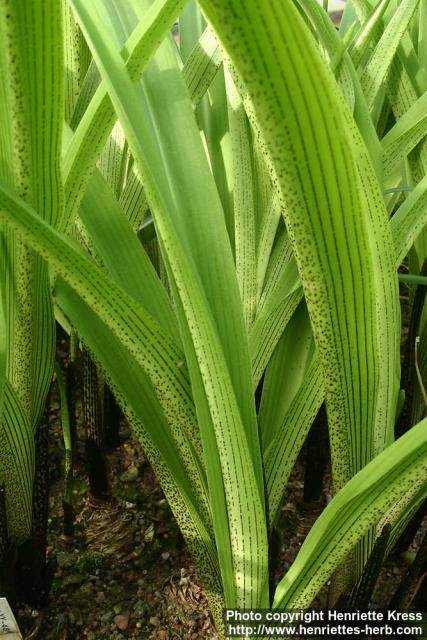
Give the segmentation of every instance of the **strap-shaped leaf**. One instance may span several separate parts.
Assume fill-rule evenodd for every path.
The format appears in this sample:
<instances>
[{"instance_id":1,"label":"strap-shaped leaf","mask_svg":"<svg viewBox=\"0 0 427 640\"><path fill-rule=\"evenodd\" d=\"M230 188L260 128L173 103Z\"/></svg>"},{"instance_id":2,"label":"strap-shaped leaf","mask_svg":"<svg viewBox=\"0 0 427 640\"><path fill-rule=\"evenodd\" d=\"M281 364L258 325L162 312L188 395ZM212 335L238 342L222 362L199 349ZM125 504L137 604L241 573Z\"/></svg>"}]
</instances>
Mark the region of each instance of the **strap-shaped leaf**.
<instances>
[{"instance_id":1,"label":"strap-shaped leaf","mask_svg":"<svg viewBox=\"0 0 427 640\"><path fill-rule=\"evenodd\" d=\"M20 233L25 242L39 253L75 290L119 339L125 348L129 350L146 373L160 399L167 419L179 431L180 423L184 430L186 422L194 420L194 409L183 355L170 338L143 308L68 240L38 217L33 210L4 185L0 185L0 219L9 221Z\"/></svg>"},{"instance_id":2,"label":"strap-shaped leaf","mask_svg":"<svg viewBox=\"0 0 427 640\"><path fill-rule=\"evenodd\" d=\"M392 529L390 534L388 551L392 551L401 534L403 533L407 525L415 514L419 507L421 506L425 499L425 488L421 487L409 499L406 503L403 513L399 512L392 514L396 517L392 521ZM389 521L386 514L384 518L385 522ZM378 530L381 526L381 521L378 525Z\"/></svg>"},{"instance_id":3,"label":"strap-shaped leaf","mask_svg":"<svg viewBox=\"0 0 427 640\"><path fill-rule=\"evenodd\" d=\"M363 144L346 105L309 32L292 4L273 0L262 7L253 0L246 3L203 0L201 4L239 71L250 96L272 160L283 199L287 204L285 215L305 293L324 374L333 454L334 482L337 489L378 452L392 436L398 384L398 304L392 240L379 186Z\"/></svg>"},{"instance_id":4,"label":"strap-shaped leaf","mask_svg":"<svg viewBox=\"0 0 427 640\"><path fill-rule=\"evenodd\" d=\"M67 212L71 222L75 216L89 176L114 124L116 118L106 86L101 83L79 123L63 161L63 170ZM167 32L183 5L185 0L155 0L120 51L126 61L126 66L134 82L138 79L147 63Z\"/></svg>"},{"instance_id":5,"label":"strap-shaped leaf","mask_svg":"<svg viewBox=\"0 0 427 640\"><path fill-rule=\"evenodd\" d=\"M381 146L371 118L365 96L360 85L360 81L348 52L344 50L340 55L343 43L329 17L316 0L297 0L315 26L316 33L320 36L323 44L328 52L332 68L337 75L337 79L352 111L356 122L366 144L377 174L381 177ZM339 63L337 68L337 55L339 59ZM344 38L348 32L344 32ZM346 7L351 5L347 3Z\"/></svg>"},{"instance_id":6,"label":"strap-shaped leaf","mask_svg":"<svg viewBox=\"0 0 427 640\"><path fill-rule=\"evenodd\" d=\"M7 368L7 352L8 348L7 341L6 322L5 319L6 317L4 305L5 302L4 297L4 293L0 288L0 421L1 419L4 395L4 390L6 382Z\"/></svg>"},{"instance_id":7,"label":"strap-shaped leaf","mask_svg":"<svg viewBox=\"0 0 427 640\"><path fill-rule=\"evenodd\" d=\"M5 485L5 489L8 529L10 536L15 536L21 541L25 540L31 533L32 513L32 491L35 461L34 442L33 436L27 416L17 395L10 383L6 381L4 386L2 415L0 421L0 483Z\"/></svg>"},{"instance_id":8,"label":"strap-shaped leaf","mask_svg":"<svg viewBox=\"0 0 427 640\"><path fill-rule=\"evenodd\" d=\"M268 289L267 295L261 299L262 304L249 333L249 337L252 359L252 374L255 388L257 386L275 348L287 324L301 300L303 295L295 261L292 257L289 262L281 265L271 279L274 283Z\"/></svg>"},{"instance_id":9,"label":"strap-shaped leaf","mask_svg":"<svg viewBox=\"0 0 427 640\"><path fill-rule=\"evenodd\" d=\"M408 252L416 239L423 231L427 224L427 175L415 188L408 196L391 219L391 224L395 245L397 265L399 265Z\"/></svg>"},{"instance_id":10,"label":"strap-shaped leaf","mask_svg":"<svg viewBox=\"0 0 427 640\"><path fill-rule=\"evenodd\" d=\"M422 95L398 121L390 130L382 140L383 152L384 176L385 181L390 177L395 169L427 134L427 92Z\"/></svg>"},{"instance_id":11,"label":"strap-shaped leaf","mask_svg":"<svg viewBox=\"0 0 427 640\"><path fill-rule=\"evenodd\" d=\"M157 124L157 130L167 133L173 112L178 119L186 117L187 144L185 154L188 159L197 152L201 174L198 179L194 168L190 181L171 156L168 166L169 175L176 175L178 188L171 201L168 192L169 188L163 183L162 195L169 204L170 214L176 209L176 201L182 206L182 213L178 210L171 220L155 198L153 209L159 238L166 247L166 253L170 269L177 280L180 301L178 308L189 327L190 332L182 325L183 338L190 367L194 396L196 401L205 449L212 460L215 447L219 449L229 513L236 512L237 520L231 530L231 542L235 565L233 571L238 597L256 602L263 579L263 562L242 551L242 547L256 544L253 535L249 534L259 508L257 493L254 487L242 429L245 424L251 449L256 457L257 449L252 401L248 404L251 392L242 394L243 387L251 388L248 363L246 359L247 347L244 343L231 354L228 341L231 334L240 341L244 336L241 323L240 301L234 278L234 267L231 262L222 217L209 186L210 182L206 164L201 155L201 148L191 112L177 111L178 106L185 108L187 103L182 99L178 100L170 116L165 108L171 88L172 69L167 84L160 84L153 68L153 74L146 77L148 95L155 96L161 108L142 111L164 116L164 125ZM223 538L227 525L223 518L223 507L217 507L219 469L211 472L212 462L207 465L214 510L214 523ZM243 477L248 486L247 496L251 495L252 504L246 502L244 507L246 522L241 519L242 507L235 502L235 487L242 484ZM146 160L136 145L137 140L131 129L129 139L133 138L133 150L142 170L147 186L153 188ZM227 365L233 373L233 392L231 388L224 360L211 324L214 318L219 336L225 339L222 346L227 357ZM157 154L156 148L147 146L151 133L145 129L144 150L148 152L151 166ZM199 277L205 286L203 294L209 301L209 311L207 316L198 288ZM226 592L230 589L230 578L223 556L222 567ZM238 393L240 408L247 419L241 425L233 394ZM182 92L180 76L175 74L174 96L178 97ZM197 267L197 274L191 274L192 264L185 264L187 253ZM217 443L212 446L211 425L212 417ZM262 543L255 554L261 559L266 550ZM194 190L193 184L204 184L203 195ZM173 239L173 235L185 244L185 254ZM170 65L172 60L168 51L163 63ZM262 540L262 521L258 520L257 528ZM227 460L230 456L234 459L232 472ZM162 173L160 164L155 174L161 179ZM133 126L141 121L138 116L133 118ZM178 150L177 146L165 140L168 146ZM129 91L125 103L129 111ZM220 554L228 546L220 544ZM244 572L239 569L243 564L247 565ZM221 262L221 271L214 263ZM254 472L259 473L259 467L255 465ZM240 357L240 364L236 358L236 351Z\"/></svg>"},{"instance_id":12,"label":"strap-shaped leaf","mask_svg":"<svg viewBox=\"0 0 427 640\"><path fill-rule=\"evenodd\" d=\"M122 209L97 169L91 178L80 209L80 217L88 232L99 257L113 279L147 311L164 329L179 347L180 340L177 322L170 300L144 249L132 229Z\"/></svg>"},{"instance_id":13,"label":"strap-shaped leaf","mask_svg":"<svg viewBox=\"0 0 427 640\"><path fill-rule=\"evenodd\" d=\"M134 230L138 231L149 212L149 207L140 175L138 171L137 166L133 164L125 187L120 197L120 205Z\"/></svg>"},{"instance_id":14,"label":"strap-shaped leaf","mask_svg":"<svg viewBox=\"0 0 427 640\"><path fill-rule=\"evenodd\" d=\"M346 484L344 488L334 497L313 526L291 568L279 584L276 590L273 607L295 609L308 606L320 588L338 567L357 542L385 515L392 506L406 495L419 491L427 495L427 419L425 419L380 454Z\"/></svg>"},{"instance_id":15,"label":"strap-shaped leaf","mask_svg":"<svg viewBox=\"0 0 427 640\"><path fill-rule=\"evenodd\" d=\"M324 389L319 360L315 354L297 393L291 403L265 453L265 470L269 504L269 511L270 525L273 525L278 515L286 484L304 442L315 417L324 399Z\"/></svg>"},{"instance_id":16,"label":"strap-shaped leaf","mask_svg":"<svg viewBox=\"0 0 427 640\"><path fill-rule=\"evenodd\" d=\"M403 35L398 48L398 54L404 65L418 94L421 95L427 91L427 70L420 64L419 57L409 30L407 30ZM416 13L412 24L414 23L417 17Z\"/></svg>"},{"instance_id":17,"label":"strap-shaped leaf","mask_svg":"<svg viewBox=\"0 0 427 640\"><path fill-rule=\"evenodd\" d=\"M293 315L277 345L266 369L263 383L261 400L258 418L260 426L264 452L268 445L273 439L278 431L282 429L283 419L286 414L304 379L313 354L314 345L310 322L305 302L302 301Z\"/></svg>"},{"instance_id":18,"label":"strap-shaped leaf","mask_svg":"<svg viewBox=\"0 0 427 640\"><path fill-rule=\"evenodd\" d=\"M100 77L99 72L94 61L92 60L85 76L79 93L76 102L70 123L71 129L75 130L88 107L100 83Z\"/></svg>"},{"instance_id":19,"label":"strap-shaped leaf","mask_svg":"<svg viewBox=\"0 0 427 640\"><path fill-rule=\"evenodd\" d=\"M267 269L269 265L275 239L282 216L279 197L275 194L270 197L269 202L266 202L263 208L263 215L259 224L257 248L257 305L258 305L264 288Z\"/></svg>"},{"instance_id":20,"label":"strap-shaped leaf","mask_svg":"<svg viewBox=\"0 0 427 640\"><path fill-rule=\"evenodd\" d=\"M223 599L219 566L215 544L213 540L209 509L206 504L206 491L189 482L191 462L185 450L178 446L172 435L160 403L142 369L113 334L99 318L63 280L58 278L55 290L57 300L63 310L78 329L80 337L96 357L96 361L114 391L116 397L153 467L191 552L197 563L198 570L206 590L210 606L217 620L221 618Z\"/></svg>"},{"instance_id":21,"label":"strap-shaped leaf","mask_svg":"<svg viewBox=\"0 0 427 640\"><path fill-rule=\"evenodd\" d=\"M80 29L73 16L71 8L67 1L62 3L63 17L64 49L65 97L65 107L64 114L66 122L71 123L74 115L75 107L77 101L91 62L91 55Z\"/></svg>"},{"instance_id":22,"label":"strap-shaped leaf","mask_svg":"<svg viewBox=\"0 0 427 640\"><path fill-rule=\"evenodd\" d=\"M236 600L240 606L252 606L265 600L267 557L265 520L259 446L247 347L237 285L222 214L212 190L206 161L192 167L191 181L181 169L181 162L175 160L173 151L184 151L169 143L167 165L170 175L179 175L179 188L170 193L171 177L163 178L166 153L159 156L158 141L152 137L149 121L141 118L141 106L147 105L142 111L158 122L157 131L170 137L169 103L176 117L184 118L189 102L182 93L184 86L181 74L173 74L173 55L164 48L162 62L168 69L168 86L161 84L157 73L153 85L148 70L143 85L144 99L139 103L123 61L109 43L107 34L92 10L78 0L73 0L73 4L127 136L130 148L141 172L163 251L179 297L178 307L182 321L182 331L205 450L210 446L213 427L217 444L230 528L230 542L219 548L220 553L227 552L220 559L227 596L230 601L230 557L232 561ZM187 159L201 148L199 134L189 114L186 129ZM215 534L224 536L224 505L216 510L217 503L213 503ZM218 475L212 476L207 464L209 487L215 486L219 498ZM162 110L149 108L162 95ZM241 344L231 350L230 335ZM173 85L174 104L166 100L172 90L171 81ZM204 184L203 193L194 189L194 184ZM236 498L236 487L246 487L239 492L240 502Z\"/></svg>"},{"instance_id":23,"label":"strap-shaped leaf","mask_svg":"<svg viewBox=\"0 0 427 640\"><path fill-rule=\"evenodd\" d=\"M232 159L234 218L234 239L236 271L241 296L246 327L248 331L253 322L256 308L256 247L254 179L252 165L252 154L249 124L241 98L227 69L225 75L227 95L229 131L231 143Z\"/></svg>"},{"instance_id":24,"label":"strap-shaped leaf","mask_svg":"<svg viewBox=\"0 0 427 640\"><path fill-rule=\"evenodd\" d=\"M137 436L143 439L144 447L153 463L161 468L161 480L166 468L169 479L166 483L166 490L173 481L194 511L202 494L194 494L194 490L188 480L187 458L184 464L181 456L184 451L175 440L164 413L147 376L123 345L96 314L62 278L58 278L55 290L55 296L64 312L79 331L79 336L89 347L116 391L119 402L135 429ZM205 526L209 526L209 522L206 518L206 494L204 498L205 505L200 504L199 509L205 521ZM142 434L140 425L144 425Z\"/></svg>"},{"instance_id":25,"label":"strap-shaped leaf","mask_svg":"<svg viewBox=\"0 0 427 640\"><path fill-rule=\"evenodd\" d=\"M363 72L361 79L362 89L370 110L372 109L378 92L382 85L386 76L401 39L406 30L418 4L418 0L403 0L398 6L379 41L370 60Z\"/></svg>"},{"instance_id":26,"label":"strap-shaped leaf","mask_svg":"<svg viewBox=\"0 0 427 640\"><path fill-rule=\"evenodd\" d=\"M117 198L120 198L124 186L128 165L128 147L126 142L124 133L118 121L114 126L106 144L98 160L97 166Z\"/></svg>"},{"instance_id":27,"label":"strap-shaped leaf","mask_svg":"<svg viewBox=\"0 0 427 640\"><path fill-rule=\"evenodd\" d=\"M418 56L420 65L423 69L427 69L427 5L426 0L420 0L419 22L418 45Z\"/></svg>"},{"instance_id":28,"label":"strap-shaped leaf","mask_svg":"<svg viewBox=\"0 0 427 640\"><path fill-rule=\"evenodd\" d=\"M264 382L259 418L263 441L269 445L264 454L264 463L268 489L270 522L273 523L276 517L287 481L314 417L324 398L324 391L319 361L316 355L289 407L287 394L292 393L292 383L299 383L298 376L294 376L293 367L284 374L276 372L282 367L289 367L288 362L293 359L285 357L283 350L288 354L287 339L293 347L295 339L292 332L292 324L296 323L300 332L303 325L297 311L286 329L291 333L288 339L285 331L268 366ZM399 248L401 241L407 248L411 245L416 234L420 216L415 213L413 217L407 217L408 227L405 233L404 223L394 224L392 218L392 229L397 249L396 260L396 268L400 265L406 249ZM286 384L288 372L292 377L291 385ZM424 356L425 350L420 349L422 363L426 360ZM284 413L282 408L288 408ZM276 400L282 398L281 402Z\"/></svg>"},{"instance_id":29,"label":"strap-shaped leaf","mask_svg":"<svg viewBox=\"0 0 427 640\"><path fill-rule=\"evenodd\" d=\"M24 197L51 224L57 225L61 218L63 197L60 172L60 154L63 117L63 67L61 27L61 4L55 0L37 4L27 1L12 3L0 2L0 61L2 70L0 95L1 113L0 175ZM11 230L2 230L1 276L8 347L7 369L9 381L18 395L32 427L36 427L40 418L53 369L54 335L54 323L46 267L41 260L24 246Z\"/></svg>"},{"instance_id":30,"label":"strap-shaped leaf","mask_svg":"<svg viewBox=\"0 0 427 640\"><path fill-rule=\"evenodd\" d=\"M182 73L192 101L195 106L199 105L203 97L206 93L222 63L222 58L219 46L215 36L210 28L206 28L191 52L183 67Z\"/></svg>"},{"instance_id":31,"label":"strap-shaped leaf","mask_svg":"<svg viewBox=\"0 0 427 640\"><path fill-rule=\"evenodd\" d=\"M382 20L385 12L389 4L390 0L381 0L374 8L372 12L367 19L362 25L350 48L350 53L355 67L359 67L365 55L372 47L376 40L376 35L382 31Z\"/></svg>"},{"instance_id":32,"label":"strap-shaped leaf","mask_svg":"<svg viewBox=\"0 0 427 640\"><path fill-rule=\"evenodd\" d=\"M182 73L194 106L197 107L211 84L218 70L222 64L222 58L216 38L210 29L206 28L184 65ZM124 189L120 197L120 203L133 227L138 230L149 209L142 182L135 164L133 164Z\"/></svg>"},{"instance_id":33,"label":"strap-shaped leaf","mask_svg":"<svg viewBox=\"0 0 427 640\"><path fill-rule=\"evenodd\" d=\"M353 83L348 66L348 56L343 49L342 42L331 19L327 13L318 2L310 0L298 0L298 3L307 16L313 27L314 32L326 51L328 58L328 62L334 65L338 81L350 107L353 108L354 104L354 88ZM340 55L341 61L337 65L337 54Z\"/></svg>"}]
</instances>

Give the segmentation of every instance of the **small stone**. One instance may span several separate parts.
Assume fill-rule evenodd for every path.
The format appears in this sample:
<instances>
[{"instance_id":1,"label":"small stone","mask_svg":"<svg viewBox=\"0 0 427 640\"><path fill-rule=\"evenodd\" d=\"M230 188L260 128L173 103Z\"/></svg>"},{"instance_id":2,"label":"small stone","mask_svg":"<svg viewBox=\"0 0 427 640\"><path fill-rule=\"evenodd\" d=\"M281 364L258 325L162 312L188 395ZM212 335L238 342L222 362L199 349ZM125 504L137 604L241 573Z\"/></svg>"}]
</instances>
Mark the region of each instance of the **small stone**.
<instances>
[{"instance_id":1,"label":"small stone","mask_svg":"<svg viewBox=\"0 0 427 640\"><path fill-rule=\"evenodd\" d=\"M164 560L168 560L170 556L170 553L168 552L163 552L161 555L162 559Z\"/></svg>"},{"instance_id":2,"label":"small stone","mask_svg":"<svg viewBox=\"0 0 427 640\"><path fill-rule=\"evenodd\" d=\"M150 617L149 622L151 625L156 627L160 625L160 621L158 617Z\"/></svg>"},{"instance_id":3,"label":"small stone","mask_svg":"<svg viewBox=\"0 0 427 640\"><path fill-rule=\"evenodd\" d=\"M154 537L154 525L151 523L147 528L144 533L144 541L148 543L152 541Z\"/></svg>"},{"instance_id":4,"label":"small stone","mask_svg":"<svg viewBox=\"0 0 427 640\"><path fill-rule=\"evenodd\" d=\"M117 615L114 617L114 621L117 627L121 630L126 630L128 626L129 622L129 615Z\"/></svg>"},{"instance_id":5,"label":"small stone","mask_svg":"<svg viewBox=\"0 0 427 640\"><path fill-rule=\"evenodd\" d=\"M121 440L125 440L130 437L131 433L130 428L125 424L121 424L119 428L119 437Z\"/></svg>"},{"instance_id":6,"label":"small stone","mask_svg":"<svg viewBox=\"0 0 427 640\"><path fill-rule=\"evenodd\" d=\"M119 477L121 482L131 482L137 480L139 476L139 471L138 467L134 466L130 466L127 470L122 473Z\"/></svg>"},{"instance_id":7,"label":"small stone","mask_svg":"<svg viewBox=\"0 0 427 640\"><path fill-rule=\"evenodd\" d=\"M72 574L64 577L63 584L65 586L74 586L82 583L83 582L83 578L79 575Z\"/></svg>"}]
</instances>

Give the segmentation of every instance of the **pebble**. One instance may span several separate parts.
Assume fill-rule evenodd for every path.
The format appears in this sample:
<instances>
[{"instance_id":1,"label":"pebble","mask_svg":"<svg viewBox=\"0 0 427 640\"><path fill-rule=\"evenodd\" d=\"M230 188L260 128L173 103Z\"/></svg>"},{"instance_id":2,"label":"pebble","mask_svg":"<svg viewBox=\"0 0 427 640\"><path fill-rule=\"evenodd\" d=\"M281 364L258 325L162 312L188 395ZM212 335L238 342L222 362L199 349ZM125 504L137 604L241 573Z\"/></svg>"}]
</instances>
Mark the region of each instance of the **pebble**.
<instances>
[{"instance_id":1,"label":"pebble","mask_svg":"<svg viewBox=\"0 0 427 640\"><path fill-rule=\"evenodd\" d=\"M129 615L117 615L114 617L114 621L117 627L121 630L126 630L128 626L129 622Z\"/></svg>"},{"instance_id":2,"label":"pebble","mask_svg":"<svg viewBox=\"0 0 427 640\"><path fill-rule=\"evenodd\" d=\"M139 476L139 471L138 467L134 466L131 466L119 476L120 481L125 482L131 482L137 480Z\"/></svg>"}]
</instances>

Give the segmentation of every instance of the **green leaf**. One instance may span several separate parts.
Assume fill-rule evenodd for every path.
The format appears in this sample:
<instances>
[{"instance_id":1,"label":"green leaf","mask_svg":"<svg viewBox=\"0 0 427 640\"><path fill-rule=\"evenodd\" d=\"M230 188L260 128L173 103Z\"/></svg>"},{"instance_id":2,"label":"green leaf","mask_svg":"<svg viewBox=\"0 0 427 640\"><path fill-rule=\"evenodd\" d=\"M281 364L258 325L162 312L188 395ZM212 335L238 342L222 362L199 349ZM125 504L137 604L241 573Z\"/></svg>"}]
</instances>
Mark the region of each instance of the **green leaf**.
<instances>
[{"instance_id":1,"label":"green leaf","mask_svg":"<svg viewBox=\"0 0 427 640\"><path fill-rule=\"evenodd\" d=\"M219 549L226 599L240 606L256 606L266 602L267 560L267 542L259 445L247 346L234 267L222 214L206 161L202 159L203 150L181 74L174 71L175 59L164 44L146 72L139 101L122 59L110 44L107 33L94 12L79 0L73 0L73 6L111 96L141 174L161 245L173 283L181 325L181 330L190 372L205 454L213 458L212 437L214 433L222 471L222 480L207 467L216 537L224 540ZM170 137L174 134L169 125L172 113L178 130L185 128L186 138L179 137L179 146L171 143ZM161 59L164 74L166 68L168 83L159 82L158 65ZM181 154L185 155L191 171L182 168ZM231 524L229 542L225 536L227 522ZM162 109L152 109L161 96ZM155 139L150 119L157 123ZM246 487L240 492L237 501L236 487ZM221 492L225 492L227 519L223 499ZM203 190L195 189L193 185L203 185ZM178 186L171 193L171 184ZM163 147L168 153L159 153Z\"/></svg>"},{"instance_id":2,"label":"green leaf","mask_svg":"<svg viewBox=\"0 0 427 640\"><path fill-rule=\"evenodd\" d=\"M201 35L206 31L206 21L201 12L196 1L197 0L189 0L185 5L185 6L179 17L179 46L181 58L184 63L188 62L192 55Z\"/></svg>"},{"instance_id":3,"label":"green leaf","mask_svg":"<svg viewBox=\"0 0 427 640\"><path fill-rule=\"evenodd\" d=\"M184 80L188 88L189 93L194 106L198 106L206 93L222 64L222 58L219 46L215 36L210 28L206 28L186 60L182 71Z\"/></svg>"},{"instance_id":4,"label":"green leaf","mask_svg":"<svg viewBox=\"0 0 427 640\"><path fill-rule=\"evenodd\" d=\"M361 64L365 55L369 52L376 40L376 35L382 31L382 20L385 12L391 0L380 0L367 19L361 26L350 48L350 53L355 67L359 67Z\"/></svg>"},{"instance_id":5,"label":"green leaf","mask_svg":"<svg viewBox=\"0 0 427 640\"><path fill-rule=\"evenodd\" d=\"M149 216L149 207L142 182L136 165L133 164L125 187L120 197L119 203L130 223L134 231L138 231L143 223L144 219Z\"/></svg>"},{"instance_id":6,"label":"green leaf","mask_svg":"<svg viewBox=\"0 0 427 640\"><path fill-rule=\"evenodd\" d=\"M117 198L120 198L125 182L125 178L127 171L129 158L128 155L128 148L122 128L119 122L116 122L105 146L97 162L98 168Z\"/></svg>"},{"instance_id":7,"label":"green leaf","mask_svg":"<svg viewBox=\"0 0 427 640\"><path fill-rule=\"evenodd\" d=\"M340 38L334 25L327 13L322 8L318 2L311 0L298 0L299 5L306 15L313 27L314 32L319 39L323 47L326 52L328 61L333 68L343 93L351 109L353 109L354 103L354 90L353 81L349 72L349 57L344 48L342 39Z\"/></svg>"},{"instance_id":8,"label":"green leaf","mask_svg":"<svg viewBox=\"0 0 427 640\"><path fill-rule=\"evenodd\" d=\"M74 116L76 103L78 99L91 62L91 55L80 29L74 18L68 2L62 2L63 18L64 44L65 100L65 118L66 122L71 123Z\"/></svg>"},{"instance_id":9,"label":"green leaf","mask_svg":"<svg viewBox=\"0 0 427 640\"><path fill-rule=\"evenodd\" d=\"M176 440L160 403L147 376L118 339L62 278L58 278L55 289L55 296L60 307L78 329L80 337L91 352L115 394L117 400L155 471L190 550L197 562L198 569L205 588L211 609L217 612L216 619L221 618L223 599L220 574L216 549L212 536L212 527L206 493L206 486L192 481L191 465L197 464L197 458L188 446L180 446L183 434Z\"/></svg>"},{"instance_id":10,"label":"green leaf","mask_svg":"<svg viewBox=\"0 0 427 640\"><path fill-rule=\"evenodd\" d=\"M168 422L174 426L178 438L182 438L188 427L195 419L187 372L183 355L170 338L145 310L110 278L105 274L85 255L76 248L73 243L40 219L34 211L20 199L7 187L0 183L0 219L9 221L20 233L22 238L44 258L49 261L55 271L61 275L93 310L132 355L145 372L159 397Z\"/></svg>"},{"instance_id":11,"label":"green leaf","mask_svg":"<svg viewBox=\"0 0 427 640\"><path fill-rule=\"evenodd\" d=\"M382 139L384 172L384 180L387 185L387 180L398 166L427 134L427 117L426 113L427 105L427 91L413 104Z\"/></svg>"},{"instance_id":12,"label":"green leaf","mask_svg":"<svg viewBox=\"0 0 427 640\"><path fill-rule=\"evenodd\" d=\"M282 429L283 420L305 377L306 372L312 358L314 346L312 332L305 302L302 301L293 315L278 343L267 367L264 378L259 414L259 421L263 445L263 450L271 442L278 431Z\"/></svg>"},{"instance_id":13,"label":"green leaf","mask_svg":"<svg viewBox=\"0 0 427 640\"><path fill-rule=\"evenodd\" d=\"M426 0L420 0L419 24L418 45L418 53L419 63L421 68L426 69L427 67L427 5Z\"/></svg>"},{"instance_id":14,"label":"green leaf","mask_svg":"<svg viewBox=\"0 0 427 640\"><path fill-rule=\"evenodd\" d=\"M382 527L387 519L386 514L392 507L406 496L421 492L426 496L427 492L426 474L427 470L427 418L413 428L374 459L345 485L329 504L317 520L304 542L291 568L279 584L276 590L273 608L282 608L295 609L307 607L311 602L321 587L339 566L358 541L381 519Z\"/></svg>"},{"instance_id":15,"label":"green leaf","mask_svg":"<svg viewBox=\"0 0 427 640\"><path fill-rule=\"evenodd\" d=\"M61 6L56 0L50 0L36 6L32 2L0 3L0 60L2 71L0 95L1 115L0 176L12 186L51 224L58 225L63 213L63 198L60 169L61 134L64 114ZM54 321L46 265L23 245L13 232L2 229L1 286L3 293L8 350L7 365L9 381L18 395L33 429L37 428L53 372L54 336Z\"/></svg>"},{"instance_id":16,"label":"green leaf","mask_svg":"<svg viewBox=\"0 0 427 640\"><path fill-rule=\"evenodd\" d=\"M1 419L4 396L4 390L6 382L7 368L7 360L8 348L6 326L5 317L6 319L4 293L2 288L0 288L0 421Z\"/></svg>"},{"instance_id":17,"label":"green leaf","mask_svg":"<svg viewBox=\"0 0 427 640\"><path fill-rule=\"evenodd\" d=\"M398 277L399 282L406 282L412 284L416 284L424 286L427 286L427 277L425 276L418 275L412 274L399 274Z\"/></svg>"},{"instance_id":18,"label":"green leaf","mask_svg":"<svg viewBox=\"0 0 427 640\"><path fill-rule=\"evenodd\" d=\"M124 213L111 190L97 170L95 170L91 178L80 208L80 218L84 224L99 258L115 281L159 323L179 347L180 341L176 318L169 298L145 251L132 229Z\"/></svg>"},{"instance_id":19,"label":"green leaf","mask_svg":"<svg viewBox=\"0 0 427 640\"><path fill-rule=\"evenodd\" d=\"M252 165L252 152L249 125L241 98L227 69L225 75L228 109L228 117L232 156L233 193L234 213L234 236L236 271L244 313L245 323L248 331L253 322L256 308L256 294L257 290L256 273L256 248L254 186L254 181Z\"/></svg>"},{"instance_id":20,"label":"green leaf","mask_svg":"<svg viewBox=\"0 0 427 640\"><path fill-rule=\"evenodd\" d=\"M336 490L392 439L398 384L399 362L398 344L399 336L397 288L392 241L379 184L369 161L367 152L344 101L301 17L291 3L271 2L261 8L254 0L246 3L203 0L201 4L242 77L268 148L286 207L284 212L305 294L324 375L333 454L334 485Z\"/></svg>"},{"instance_id":21,"label":"green leaf","mask_svg":"<svg viewBox=\"0 0 427 640\"><path fill-rule=\"evenodd\" d=\"M34 440L29 422L20 400L10 383L6 381L4 386L2 415L0 421L0 484L4 484L5 490L8 530L9 536L15 537L21 542L28 538L31 532L32 516L32 491L35 461Z\"/></svg>"},{"instance_id":22,"label":"green leaf","mask_svg":"<svg viewBox=\"0 0 427 640\"><path fill-rule=\"evenodd\" d=\"M266 479L269 502L269 509L270 525L274 524L278 516L281 503L288 479L307 436L310 428L324 399L324 388L320 366L317 354L315 354L300 387L294 397L282 419L264 454Z\"/></svg>"},{"instance_id":23,"label":"green leaf","mask_svg":"<svg viewBox=\"0 0 427 640\"><path fill-rule=\"evenodd\" d=\"M416 239L423 231L427 224L427 175L415 188L409 195L393 216L391 220L391 226L395 243L396 259L397 267L406 255Z\"/></svg>"},{"instance_id":24,"label":"green leaf","mask_svg":"<svg viewBox=\"0 0 427 640\"><path fill-rule=\"evenodd\" d=\"M370 110L372 109L379 90L382 86L401 39L406 30L417 7L419 0L403 0L399 5L393 16L387 25L371 57L362 74L361 81L362 89Z\"/></svg>"},{"instance_id":25,"label":"green leaf","mask_svg":"<svg viewBox=\"0 0 427 640\"><path fill-rule=\"evenodd\" d=\"M281 247L279 242L277 248L278 248L271 260L271 270L260 301L257 314L249 333L249 338L252 360L252 374L255 388L257 386L275 348L286 326L300 302L303 295L295 261L291 253L289 242L285 241Z\"/></svg>"},{"instance_id":26,"label":"green leaf","mask_svg":"<svg viewBox=\"0 0 427 640\"><path fill-rule=\"evenodd\" d=\"M101 83L79 123L63 161L63 171L68 222L72 222L76 214L90 174L114 124L116 117L105 84ZM143 70L175 19L186 0L155 0L126 42L122 45L121 54L126 62L126 67L131 75L132 81L138 80Z\"/></svg>"}]
</instances>

